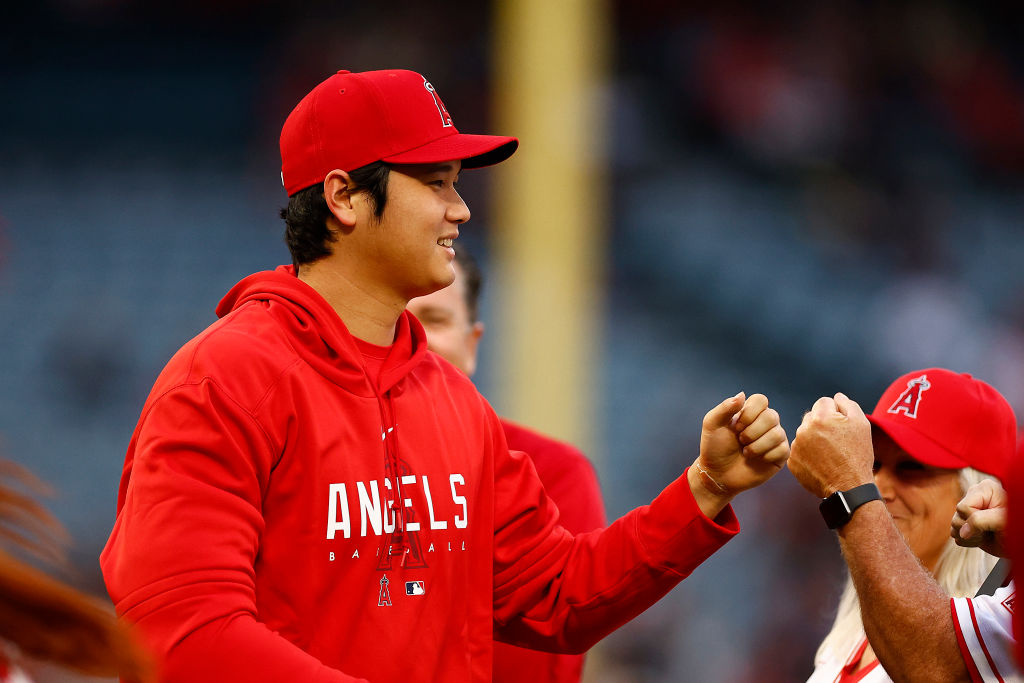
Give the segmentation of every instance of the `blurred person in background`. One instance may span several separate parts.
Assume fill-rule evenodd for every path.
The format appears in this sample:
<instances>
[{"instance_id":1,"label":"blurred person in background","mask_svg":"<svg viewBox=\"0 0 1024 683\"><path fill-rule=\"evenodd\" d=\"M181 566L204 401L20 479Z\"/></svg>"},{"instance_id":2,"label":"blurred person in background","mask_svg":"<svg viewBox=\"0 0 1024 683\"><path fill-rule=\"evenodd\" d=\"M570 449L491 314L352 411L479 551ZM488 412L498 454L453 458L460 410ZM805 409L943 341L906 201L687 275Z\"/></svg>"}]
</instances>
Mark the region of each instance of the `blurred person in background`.
<instances>
[{"instance_id":1,"label":"blurred person in background","mask_svg":"<svg viewBox=\"0 0 1024 683\"><path fill-rule=\"evenodd\" d=\"M1021 681L1012 658L1013 640L999 612L1012 608L1013 586L999 590L996 601L975 596L997 559L979 548L958 546L950 536L950 525L962 497L974 497L985 474L1004 478L1015 454L1016 422L1013 410L1003 396L985 382L938 367L910 372L894 381L882 395L872 413L866 417L857 403L842 394L819 399L805 416L794 441L790 470L805 489L822 498L821 511L829 527L835 529L850 574L832 628L819 648L810 682L878 681Z\"/></svg>"},{"instance_id":2,"label":"blurred person in background","mask_svg":"<svg viewBox=\"0 0 1024 683\"><path fill-rule=\"evenodd\" d=\"M38 493L47 489L32 473L11 461L0 459L0 535L11 550L0 549L0 683L30 683L29 674L40 665L52 665L64 671L91 676L121 676L127 683L147 683L155 680L149 659L109 607L16 557L12 552L23 552L50 565L62 565L65 532L48 510L22 489Z\"/></svg>"},{"instance_id":3,"label":"blurred person in background","mask_svg":"<svg viewBox=\"0 0 1024 683\"><path fill-rule=\"evenodd\" d=\"M501 423L509 448L529 454L547 493L558 507L560 524L574 535L603 527L607 523L599 483L592 464L583 453L571 445L554 439L502 418ZM471 378L476 368L478 344L486 328L478 316L483 277L477 263L465 248L459 246L455 255L455 281L448 287L410 301L408 307L424 327L427 337L428 347ZM516 683L524 680L533 683L572 683L581 680L584 655L554 654L525 649L496 642L494 650L494 683Z\"/></svg>"},{"instance_id":4,"label":"blurred person in background","mask_svg":"<svg viewBox=\"0 0 1024 683\"><path fill-rule=\"evenodd\" d=\"M491 681L493 640L563 652L582 652L661 598L740 530L730 501L774 476L789 458L788 438L765 395L737 393L706 413L694 461L658 497L605 528L574 537L558 523L558 514L526 454L509 450L498 417L463 373L427 349L426 333L406 307L411 299L445 288L455 280L453 243L471 214L455 187L461 172L508 159L519 142L511 137L460 134L432 84L412 70L341 71L316 86L290 113L281 132L282 181L290 200L282 213L292 264L244 278L220 302L217 322L179 349L160 374L144 406L126 455L113 530L100 558L106 585L118 611L134 623L159 658L162 681L237 681L396 682Z\"/></svg>"}]
</instances>

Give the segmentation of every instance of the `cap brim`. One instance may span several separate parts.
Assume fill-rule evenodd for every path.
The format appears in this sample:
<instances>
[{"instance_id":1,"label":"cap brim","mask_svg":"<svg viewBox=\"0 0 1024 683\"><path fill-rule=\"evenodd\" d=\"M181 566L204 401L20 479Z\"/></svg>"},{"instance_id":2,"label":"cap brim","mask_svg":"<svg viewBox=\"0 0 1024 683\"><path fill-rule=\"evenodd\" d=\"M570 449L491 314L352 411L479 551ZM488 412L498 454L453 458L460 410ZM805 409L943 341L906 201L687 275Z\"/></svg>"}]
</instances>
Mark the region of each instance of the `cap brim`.
<instances>
[{"instance_id":1,"label":"cap brim","mask_svg":"<svg viewBox=\"0 0 1024 683\"><path fill-rule=\"evenodd\" d=\"M437 163L456 160L462 160L462 168L477 168L496 164L510 157L518 148L518 140L513 137L466 134L458 133L438 139L414 149L384 158L382 161L398 164L414 164Z\"/></svg>"},{"instance_id":2,"label":"cap brim","mask_svg":"<svg viewBox=\"0 0 1024 683\"><path fill-rule=\"evenodd\" d=\"M933 440L902 423L897 419L892 419L884 416L866 415L869 422L889 436L896 444L915 460L929 466L946 469L961 469L969 466L969 464L953 454L947 449Z\"/></svg>"}]
</instances>

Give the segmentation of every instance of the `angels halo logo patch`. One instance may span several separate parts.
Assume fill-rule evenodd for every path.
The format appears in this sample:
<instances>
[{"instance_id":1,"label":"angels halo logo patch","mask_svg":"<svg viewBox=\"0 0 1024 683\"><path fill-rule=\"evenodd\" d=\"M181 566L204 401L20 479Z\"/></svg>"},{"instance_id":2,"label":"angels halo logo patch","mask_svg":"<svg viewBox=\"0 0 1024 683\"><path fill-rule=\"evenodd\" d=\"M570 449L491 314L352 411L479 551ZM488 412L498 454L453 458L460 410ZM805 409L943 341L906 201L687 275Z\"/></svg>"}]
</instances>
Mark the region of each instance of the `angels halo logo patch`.
<instances>
[{"instance_id":1,"label":"angels halo logo patch","mask_svg":"<svg viewBox=\"0 0 1024 683\"><path fill-rule=\"evenodd\" d=\"M453 126L453 122L451 117L432 84L426 80L424 80L423 86L432 97L441 119L442 127L447 128Z\"/></svg>"},{"instance_id":2,"label":"angels halo logo patch","mask_svg":"<svg viewBox=\"0 0 1024 683\"><path fill-rule=\"evenodd\" d=\"M909 418L916 419L923 392L929 389L931 385L925 374L907 381L907 389L902 392L888 409L887 412L893 414L898 414L902 412Z\"/></svg>"}]
</instances>

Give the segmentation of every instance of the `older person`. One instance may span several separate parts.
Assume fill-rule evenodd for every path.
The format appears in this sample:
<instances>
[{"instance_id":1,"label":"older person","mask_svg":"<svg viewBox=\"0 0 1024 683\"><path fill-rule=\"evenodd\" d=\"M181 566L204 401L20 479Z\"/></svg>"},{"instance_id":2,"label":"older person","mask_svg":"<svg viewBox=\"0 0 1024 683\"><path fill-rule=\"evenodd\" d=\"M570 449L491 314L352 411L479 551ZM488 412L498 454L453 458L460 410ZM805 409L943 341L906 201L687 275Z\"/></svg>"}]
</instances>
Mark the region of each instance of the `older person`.
<instances>
[{"instance_id":1,"label":"older person","mask_svg":"<svg viewBox=\"0 0 1024 683\"><path fill-rule=\"evenodd\" d=\"M996 559L979 548L959 547L950 537L950 522L962 497L987 474L1004 477L1015 451L1016 420L1008 403L992 386L966 375L935 367L908 373L891 384L868 417L857 403L842 394L820 398L806 415L794 441L790 469L804 488L822 498L821 510L830 528L835 528L850 574L833 626L818 650L810 683L833 682L1022 680L1012 664L1012 640L994 641L976 652L963 647L964 632L957 620L957 598L975 595Z\"/></svg>"}]
</instances>

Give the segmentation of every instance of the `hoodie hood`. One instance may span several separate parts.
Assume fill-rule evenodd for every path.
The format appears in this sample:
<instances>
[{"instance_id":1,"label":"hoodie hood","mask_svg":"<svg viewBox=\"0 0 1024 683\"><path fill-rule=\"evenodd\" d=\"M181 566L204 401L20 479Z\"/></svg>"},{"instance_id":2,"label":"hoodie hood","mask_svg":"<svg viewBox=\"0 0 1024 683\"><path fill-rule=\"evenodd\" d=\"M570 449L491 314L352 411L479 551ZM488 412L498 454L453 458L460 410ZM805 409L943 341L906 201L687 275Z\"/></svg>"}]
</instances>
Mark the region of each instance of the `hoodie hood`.
<instances>
[{"instance_id":1,"label":"hoodie hood","mask_svg":"<svg viewBox=\"0 0 1024 683\"><path fill-rule=\"evenodd\" d=\"M262 306L281 325L296 353L324 377L353 393L364 396L381 395L393 389L400 390L399 383L424 357L427 350L426 335L420 323L407 311L403 311L396 324L396 336L382 369L378 386L372 386L365 372L361 354L352 336L336 312L317 291L296 277L291 265L253 274L240 281L225 295L216 308L216 315L222 318L250 306Z\"/></svg>"}]
</instances>

